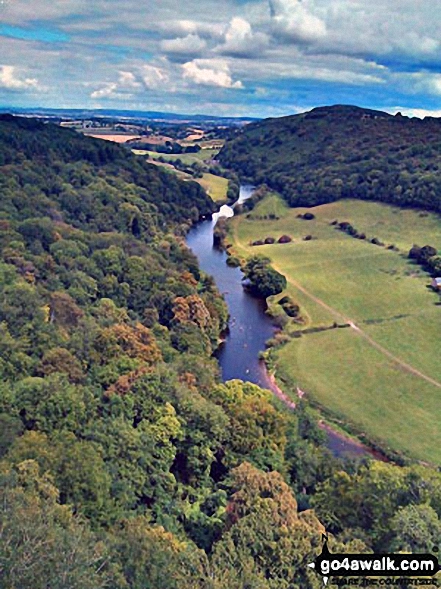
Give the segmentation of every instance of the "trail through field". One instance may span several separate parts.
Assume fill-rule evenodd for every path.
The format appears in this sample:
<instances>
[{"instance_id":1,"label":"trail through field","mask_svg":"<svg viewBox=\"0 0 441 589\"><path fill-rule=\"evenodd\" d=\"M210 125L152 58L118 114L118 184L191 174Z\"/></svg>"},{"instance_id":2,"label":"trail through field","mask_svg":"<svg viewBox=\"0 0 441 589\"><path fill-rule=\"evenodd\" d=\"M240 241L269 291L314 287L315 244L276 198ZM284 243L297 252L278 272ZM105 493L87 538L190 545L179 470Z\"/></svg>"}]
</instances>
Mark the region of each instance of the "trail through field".
<instances>
[{"instance_id":1,"label":"trail through field","mask_svg":"<svg viewBox=\"0 0 441 589\"><path fill-rule=\"evenodd\" d=\"M422 379L436 387L441 388L441 383L438 381L423 373L394 355L388 350L377 342L358 326L349 318L329 305L306 289L299 283L291 279L287 281L300 291L306 296L331 313L335 317L340 319L349 324L351 328L367 341L370 345L376 349L406 371Z\"/></svg>"}]
</instances>

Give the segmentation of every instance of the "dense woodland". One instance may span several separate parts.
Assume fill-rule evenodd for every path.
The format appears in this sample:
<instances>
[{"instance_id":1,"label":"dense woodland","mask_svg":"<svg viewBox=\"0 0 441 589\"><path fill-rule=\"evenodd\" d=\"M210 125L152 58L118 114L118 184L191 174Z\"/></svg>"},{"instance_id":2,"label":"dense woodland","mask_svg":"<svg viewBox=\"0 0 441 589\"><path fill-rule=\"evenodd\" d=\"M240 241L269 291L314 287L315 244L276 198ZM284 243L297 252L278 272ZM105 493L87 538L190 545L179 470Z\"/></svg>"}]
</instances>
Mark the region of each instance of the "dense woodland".
<instances>
[{"instance_id":1,"label":"dense woodland","mask_svg":"<svg viewBox=\"0 0 441 589\"><path fill-rule=\"evenodd\" d=\"M258 184L264 183L280 192L291 206L313 206L344 198L382 201L400 206L410 206L441 212L441 121L427 117L423 120L350 106L318 107L307 113L275 119L270 119L248 125L226 144L218 157L222 164L236 171L243 178Z\"/></svg>"},{"instance_id":2,"label":"dense woodland","mask_svg":"<svg viewBox=\"0 0 441 589\"><path fill-rule=\"evenodd\" d=\"M183 243L183 235L193 221L212 210L212 204L198 184L181 182L128 154L123 148L27 119L0 118L0 587L4 589L226 589L319 589L323 581L306 566L320 551L321 535L325 528L332 534L330 545L332 551L430 550L441 535L441 474L420 465L397 466L375 462L345 463L333 459L323 445L323 434L303 404L291 413L260 387L235 380L222 385L213 352L227 320L227 309L212 280L200 272L196 260Z\"/></svg>"}]
</instances>

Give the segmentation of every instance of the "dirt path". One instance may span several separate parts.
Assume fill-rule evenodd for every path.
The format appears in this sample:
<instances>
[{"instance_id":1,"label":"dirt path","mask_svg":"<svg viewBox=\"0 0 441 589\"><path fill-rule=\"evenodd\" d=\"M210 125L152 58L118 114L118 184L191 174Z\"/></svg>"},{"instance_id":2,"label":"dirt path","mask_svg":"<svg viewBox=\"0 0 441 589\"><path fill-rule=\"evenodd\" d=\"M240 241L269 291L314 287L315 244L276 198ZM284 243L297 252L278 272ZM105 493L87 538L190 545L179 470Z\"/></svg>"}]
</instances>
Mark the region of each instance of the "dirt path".
<instances>
[{"instance_id":1,"label":"dirt path","mask_svg":"<svg viewBox=\"0 0 441 589\"><path fill-rule=\"evenodd\" d=\"M334 316L349 324L351 328L367 341L368 343L403 369L412 374L441 389L441 383L423 373L394 355L388 350L378 343L364 331L359 327L349 318L325 303L325 302L311 293L300 284L290 278L288 282L303 293L306 296L328 311Z\"/></svg>"},{"instance_id":2,"label":"dirt path","mask_svg":"<svg viewBox=\"0 0 441 589\"><path fill-rule=\"evenodd\" d=\"M441 383L410 365L394 355L388 350L378 343L349 318L326 303L321 299L313 294L296 281L290 278L286 280L307 297L326 310L337 319L349 324L351 328L367 341L369 344L404 370L424 380L437 388L441 388ZM233 233L236 244L240 243L237 237L236 228L233 224ZM278 268L272 260L272 266L278 271L283 274L283 269Z\"/></svg>"}]
</instances>

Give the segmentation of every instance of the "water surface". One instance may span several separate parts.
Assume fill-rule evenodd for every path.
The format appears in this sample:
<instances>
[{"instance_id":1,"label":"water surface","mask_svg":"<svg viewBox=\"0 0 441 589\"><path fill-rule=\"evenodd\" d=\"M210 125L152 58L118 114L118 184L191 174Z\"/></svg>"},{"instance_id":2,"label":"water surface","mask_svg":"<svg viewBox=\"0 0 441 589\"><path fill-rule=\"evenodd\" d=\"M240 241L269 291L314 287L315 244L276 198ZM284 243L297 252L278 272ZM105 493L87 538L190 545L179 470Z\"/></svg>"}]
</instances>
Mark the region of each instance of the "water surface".
<instances>
[{"instance_id":1,"label":"water surface","mask_svg":"<svg viewBox=\"0 0 441 589\"><path fill-rule=\"evenodd\" d=\"M218 289L225 297L230 315L228 332L216 355L221 369L223 381L238 379L254 383L271 390L279 396L284 397L285 403L289 406L289 401L270 379L263 363L259 359L259 353L265 349L265 342L274 335L275 329L270 317L265 313L267 306L265 300L256 297L244 289L242 285L243 274L240 269L231 267L226 264L227 254L213 246L213 229L220 216L230 217L234 216L234 206L242 203L250 197L253 191L253 186L241 186L239 200L233 206L223 205L218 212L213 214L211 219L199 223L192 228L188 234L186 242L196 256L203 271L214 277ZM335 456L359 457L368 454L383 460L381 455L375 453L365 446L334 431L324 424L323 429L328 437L327 446Z\"/></svg>"}]
</instances>

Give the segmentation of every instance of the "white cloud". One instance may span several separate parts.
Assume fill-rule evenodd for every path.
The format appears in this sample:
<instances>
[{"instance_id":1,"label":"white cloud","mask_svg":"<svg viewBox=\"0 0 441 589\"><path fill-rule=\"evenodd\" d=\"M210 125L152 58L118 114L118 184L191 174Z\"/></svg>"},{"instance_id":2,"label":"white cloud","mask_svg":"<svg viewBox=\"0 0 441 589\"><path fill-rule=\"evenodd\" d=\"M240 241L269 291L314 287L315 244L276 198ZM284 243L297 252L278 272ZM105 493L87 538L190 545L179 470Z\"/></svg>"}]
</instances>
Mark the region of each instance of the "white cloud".
<instances>
[{"instance_id":1,"label":"white cloud","mask_svg":"<svg viewBox=\"0 0 441 589\"><path fill-rule=\"evenodd\" d=\"M117 81L106 82L99 88L93 91L89 96L95 100L104 98L107 99L115 99L119 100L132 98L134 95L139 94L144 90L163 90L164 86L169 80L169 74L164 69L148 64L138 67L136 73L124 70L118 71L119 75Z\"/></svg>"},{"instance_id":2,"label":"white cloud","mask_svg":"<svg viewBox=\"0 0 441 589\"><path fill-rule=\"evenodd\" d=\"M149 64L145 65L141 68L140 76L146 89L153 90L160 89L164 90L166 85L169 80L169 76L168 72L164 69Z\"/></svg>"},{"instance_id":3,"label":"white cloud","mask_svg":"<svg viewBox=\"0 0 441 589\"><path fill-rule=\"evenodd\" d=\"M238 80L234 82L231 75L227 61L216 59L197 59L183 64L183 77L197 84L225 88L239 89L243 88L242 82Z\"/></svg>"},{"instance_id":4,"label":"white cloud","mask_svg":"<svg viewBox=\"0 0 441 589\"><path fill-rule=\"evenodd\" d=\"M19 77L17 71L17 67L10 65L0 65L0 87L9 90L18 91L22 91L32 89L40 89L39 84L37 79L33 78L27 78Z\"/></svg>"},{"instance_id":5,"label":"white cloud","mask_svg":"<svg viewBox=\"0 0 441 589\"><path fill-rule=\"evenodd\" d=\"M138 89L142 87L141 83L137 79L133 72L125 71L120 71L119 74L118 85L123 88Z\"/></svg>"},{"instance_id":6,"label":"white cloud","mask_svg":"<svg viewBox=\"0 0 441 589\"><path fill-rule=\"evenodd\" d=\"M308 10L308 3L303 3L299 0L269 0L270 9L271 13L272 27L275 36L282 37L284 40L296 43L311 43L325 37L327 30L325 22L320 18Z\"/></svg>"},{"instance_id":7,"label":"white cloud","mask_svg":"<svg viewBox=\"0 0 441 589\"><path fill-rule=\"evenodd\" d=\"M132 91L137 91L142 88L142 84L137 79L133 73L128 71L119 71L119 76L117 82L106 82L102 87L95 90L89 95L93 100L106 99L116 99L118 100L131 98L133 96Z\"/></svg>"},{"instance_id":8,"label":"white cloud","mask_svg":"<svg viewBox=\"0 0 441 589\"><path fill-rule=\"evenodd\" d=\"M94 100L98 100L104 98L108 99L112 98L116 99L121 96L117 91L118 87L118 83L107 83L102 87L92 92L89 96Z\"/></svg>"},{"instance_id":9,"label":"white cloud","mask_svg":"<svg viewBox=\"0 0 441 589\"><path fill-rule=\"evenodd\" d=\"M427 0L420 0L416 5L414 0L369 0L368 4L365 0L308 0L316 3L316 10L325 20L328 33L321 44L321 50L343 54L352 54L376 56L391 55L396 59L418 56L424 59L435 55L440 48L437 20L433 18L434 5Z\"/></svg>"},{"instance_id":10,"label":"white cloud","mask_svg":"<svg viewBox=\"0 0 441 589\"><path fill-rule=\"evenodd\" d=\"M165 32L170 36L174 35L179 36L186 35L198 35L199 37L219 39L222 37L225 27L223 23L218 23L186 19L168 20L168 19L158 23L158 29Z\"/></svg>"},{"instance_id":11,"label":"white cloud","mask_svg":"<svg viewBox=\"0 0 441 589\"><path fill-rule=\"evenodd\" d=\"M206 47L207 43L196 34L189 34L185 37L179 37L181 38L163 40L160 45L160 48L166 53L188 55L201 53Z\"/></svg>"},{"instance_id":12,"label":"white cloud","mask_svg":"<svg viewBox=\"0 0 441 589\"><path fill-rule=\"evenodd\" d=\"M261 53L269 45L269 37L265 33L259 32L253 32L251 25L246 19L239 17L234 17L231 21L225 33L224 43L216 48L217 51L224 54L240 57L252 57Z\"/></svg>"},{"instance_id":13,"label":"white cloud","mask_svg":"<svg viewBox=\"0 0 441 589\"><path fill-rule=\"evenodd\" d=\"M401 74L396 74L393 76L393 80L396 85L402 88L406 91L414 93L424 93L436 96L441 96L441 74L424 72L416 72L409 74L405 73Z\"/></svg>"},{"instance_id":14,"label":"white cloud","mask_svg":"<svg viewBox=\"0 0 441 589\"><path fill-rule=\"evenodd\" d=\"M391 114L395 114L399 112L405 116L422 118L427 117L432 117L441 118L441 109L433 109L435 110L417 108L401 107L394 107L392 108L387 108L383 109Z\"/></svg>"}]
</instances>

